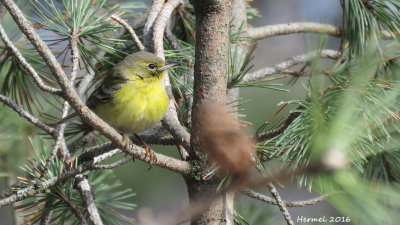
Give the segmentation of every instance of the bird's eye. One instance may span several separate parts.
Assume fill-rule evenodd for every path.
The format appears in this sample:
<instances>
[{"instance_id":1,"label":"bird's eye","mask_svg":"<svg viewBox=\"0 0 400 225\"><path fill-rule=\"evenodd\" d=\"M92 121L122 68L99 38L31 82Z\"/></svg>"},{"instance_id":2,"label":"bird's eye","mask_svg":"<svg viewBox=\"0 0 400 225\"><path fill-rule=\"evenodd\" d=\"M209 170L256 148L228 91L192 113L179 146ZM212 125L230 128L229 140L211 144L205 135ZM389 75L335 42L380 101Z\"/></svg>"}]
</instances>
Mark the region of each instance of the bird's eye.
<instances>
[{"instance_id":1,"label":"bird's eye","mask_svg":"<svg viewBox=\"0 0 400 225\"><path fill-rule=\"evenodd\" d=\"M148 68L152 70L155 69L155 65L154 64L150 64L149 63Z\"/></svg>"}]
</instances>

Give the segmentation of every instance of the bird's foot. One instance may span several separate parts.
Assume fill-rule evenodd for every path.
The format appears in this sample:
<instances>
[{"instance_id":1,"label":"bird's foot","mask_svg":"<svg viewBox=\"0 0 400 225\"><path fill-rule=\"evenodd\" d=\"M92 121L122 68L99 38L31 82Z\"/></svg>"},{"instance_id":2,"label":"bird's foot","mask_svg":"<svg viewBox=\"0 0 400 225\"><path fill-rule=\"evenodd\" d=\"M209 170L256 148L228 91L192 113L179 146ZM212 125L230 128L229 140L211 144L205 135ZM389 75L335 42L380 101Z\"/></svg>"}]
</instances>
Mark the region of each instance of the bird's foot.
<instances>
[{"instance_id":1,"label":"bird's foot","mask_svg":"<svg viewBox=\"0 0 400 225\"><path fill-rule=\"evenodd\" d=\"M145 147L144 157L143 159L147 162L148 162L150 166L149 169L151 169L152 165L156 163L157 162L157 158L155 152L151 149L149 145L146 144L144 147Z\"/></svg>"},{"instance_id":2,"label":"bird's foot","mask_svg":"<svg viewBox=\"0 0 400 225\"><path fill-rule=\"evenodd\" d=\"M148 168L151 169L152 165L156 163L157 162L157 158L154 151L151 148L147 143L136 134L135 133L136 138L141 142L145 149L144 155L142 159L149 163L150 167Z\"/></svg>"},{"instance_id":3,"label":"bird's foot","mask_svg":"<svg viewBox=\"0 0 400 225\"><path fill-rule=\"evenodd\" d=\"M133 143L130 139L129 137L124 134L122 134L124 146L125 149L129 149L129 150L133 149L134 144ZM132 158L132 161L135 162L135 160L136 159ZM125 154L128 155L128 153Z\"/></svg>"},{"instance_id":4,"label":"bird's foot","mask_svg":"<svg viewBox=\"0 0 400 225\"><path fill-rule=\"evenodd\" d=\"M129 150L133 149L133 145L134 146L132 141L131 141L129 137L124 134L122 135L123 139L124 147L125 149L129 149Z\"/></svg>"}]
</instances>

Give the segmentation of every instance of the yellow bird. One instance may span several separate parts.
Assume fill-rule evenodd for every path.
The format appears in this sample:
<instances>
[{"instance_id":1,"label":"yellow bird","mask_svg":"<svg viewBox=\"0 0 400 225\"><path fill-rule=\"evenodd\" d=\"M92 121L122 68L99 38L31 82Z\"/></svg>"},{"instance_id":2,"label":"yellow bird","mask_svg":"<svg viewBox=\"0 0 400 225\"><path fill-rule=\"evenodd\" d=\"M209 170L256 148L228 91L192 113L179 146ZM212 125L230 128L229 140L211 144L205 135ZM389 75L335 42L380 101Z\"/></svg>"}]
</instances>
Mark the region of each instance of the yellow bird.
<instances>
[{"instance_id":1,"label":"yellow bird","mask_svg":"<svg viewBox=\"0 0 400 225\"><path fill-rule=\"evenodd\" d=\"M164 115L168 106L169 99L165 89L163 80L164 72L171 67L179 65L179 63L167 63L162 59L151 53L141 51L130 55L124 59L113 67L111 71L105 78L102 83L90 96L87 101L87 106L97 114L101 118L121 133L129 133L134 134L148 129L152 127L160 121ZM150 154L150 163L154 162ZM151 151L146 145L146 151ZM147 152L148 154L153 152Z\"/></svg>"}]
</instances>

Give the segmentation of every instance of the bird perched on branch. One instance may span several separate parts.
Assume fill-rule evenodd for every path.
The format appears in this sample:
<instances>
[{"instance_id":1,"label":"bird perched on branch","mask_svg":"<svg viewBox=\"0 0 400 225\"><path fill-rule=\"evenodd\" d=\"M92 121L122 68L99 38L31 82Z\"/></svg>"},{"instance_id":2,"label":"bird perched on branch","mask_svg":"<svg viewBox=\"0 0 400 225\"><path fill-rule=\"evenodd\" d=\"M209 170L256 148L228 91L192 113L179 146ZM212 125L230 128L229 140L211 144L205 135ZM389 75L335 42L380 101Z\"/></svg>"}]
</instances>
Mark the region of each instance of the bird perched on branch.
<instances>
[{"instance_id":1,"label":"bird perched on branch","mask_svg":"<svg viewBox=\"0 0 400 225\"><path fill-rule=\"evenodd\" d=\"M151 53L141 51L130 55L124 59L113 67L111 71L105 78L101 84L90 96L87 101L87 106L97 114L101 118L121 133L128 133L135 134L151 128L161 120L165 113L168 106L169 99L163 83L163 76L165 71L170 68L179 65L179 63L167 63L162 59ZM146 148L146 156L148 156L150 164L154 163L156 159L153 151L142 141ZM76 114L67 117L67 119L77 115Z\"/></svg>"}]
</instances>

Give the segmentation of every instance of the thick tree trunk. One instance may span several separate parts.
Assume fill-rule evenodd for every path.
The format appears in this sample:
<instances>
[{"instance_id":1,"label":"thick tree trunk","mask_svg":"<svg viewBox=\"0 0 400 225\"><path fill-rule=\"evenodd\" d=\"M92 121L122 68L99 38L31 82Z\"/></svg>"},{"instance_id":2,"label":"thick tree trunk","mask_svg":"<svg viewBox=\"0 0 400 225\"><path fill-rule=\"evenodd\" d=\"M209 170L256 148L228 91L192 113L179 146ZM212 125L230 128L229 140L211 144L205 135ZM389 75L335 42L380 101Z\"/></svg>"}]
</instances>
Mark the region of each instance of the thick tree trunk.
<instances>
[{"instance_id":1,"label":"thick tree trunk","mask_svg":"<svg viewBox=\"0 0 400 225\"><path fill-rule=\"evenodd\" d=\"M208 208L197 217L192 219L191 225L234 225L234 216L233 214L234 210L233 206L234 194L232 193L226 193L220 198L216 199L213 203L208 206ZM197 204L203 200L208 198L211 194L215 194L218 185L219 184L215 182L213 183L190 181L188 183L187 181L190 204Z\"/></svg>"},{"instance_id":2,"label":"thick tree trunk","mask_svg":"<svg viewBox=\"0 0 400 225\"><path fill-rule=\"evenodd\" d=\"M199 126L201 123L201 112L207 101L213 101L225 104L226 100L227 84L227 78L226 74L228 62L228 52L229 28L232 0L192 0L191 2L194 6L196 14L196 41L194 83L194 95L192 113L192 123L191 144L190 159L198 165L198 171L201 175L207 168L208 164L202 148L200 140ZM196 218L192 220L191 224L196 225L212 224L210 225L233 224L233 194L226 194L208 207L206 211ZM214 181L203 181L199 175L197 179L193 177L186 180L191 204L204 197L211 192L215 192L220 179L211 179Z\"/></svg>"}]
</instances>

